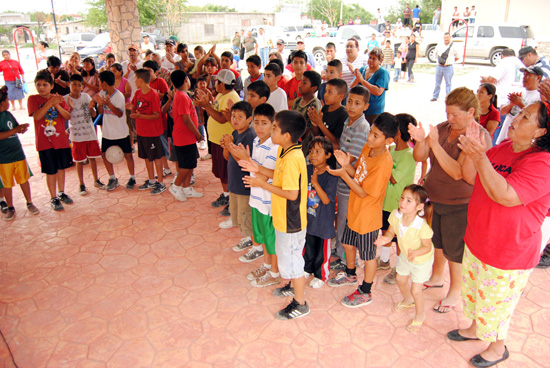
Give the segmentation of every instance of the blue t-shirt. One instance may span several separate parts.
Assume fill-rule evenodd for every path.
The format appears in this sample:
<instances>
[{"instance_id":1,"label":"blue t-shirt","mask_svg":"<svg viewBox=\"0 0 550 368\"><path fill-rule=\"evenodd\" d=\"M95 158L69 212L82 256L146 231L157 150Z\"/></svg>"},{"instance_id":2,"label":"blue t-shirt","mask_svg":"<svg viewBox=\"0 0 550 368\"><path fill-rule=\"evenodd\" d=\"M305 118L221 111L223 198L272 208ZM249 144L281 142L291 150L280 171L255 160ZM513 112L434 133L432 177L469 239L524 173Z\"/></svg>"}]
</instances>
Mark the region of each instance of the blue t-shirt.
<instances>
[{"instance_id":1,"label":"blue t-shirt","mask_svg":"<svg viewBox=\"0 0 550 368\"><path fill-rule=\"evenodd\" d=\"M421 9L419 8L414 8L413 11L413 18L420 18L419 16Z\"/></svg>"},{"instance_id":2,"label":"blue t-shirt","mask_svg":"<svg viewBox=\"0 0 550 368\"><path fill-rule=\"evenodd\" d=\"M388 91L390 77L388 71L383 68L379 68L367 81L372 84L376 86L384 88L383 93L379 96L371 95L369 103L369 108L365 111L365 115L375 115L380 114L384 112L385 106L385 94L387 89ZM360 72L364 77L366 70L367 72L368 67L360 67ZM371 124L374 122L370 122Z\"/></svg>"},{"instance_id":3,"label":"blue t-shirt","mask_svg":"<svg viewBox=\"0 0 550 368\"><path fill-rule=\"evenodd\" d=\"M246 188L242 180L244 176L249 175L249 173L241 170L241 168L230 153L228 161L228 188L229 192L240 195L250 195L250 188ZM245 147L249 147L250 153L252 155L253 142L256 135L253 129L249 128L244 132L240 134L235 130L232 134L234 139L233 143L237 145L241 143Z\"/></svg>"},{"instance_id":4,"label":"blue t-shirt","mask_svg":"<svg viewBox=\"0 0 550 368\"><path fill-rule=\"evenodd\" d=\"M311 176L313 173L313 165L307 165L308 179L307 210L307 233L325 239L330 239L336 235L334 224L335 218L335 202L338 177L331 175L326 171L322 174L318 176L318 181L320 186L326 193L330 200L330 204L323 204L311 182Z\"/></svg>"}]
</instances>

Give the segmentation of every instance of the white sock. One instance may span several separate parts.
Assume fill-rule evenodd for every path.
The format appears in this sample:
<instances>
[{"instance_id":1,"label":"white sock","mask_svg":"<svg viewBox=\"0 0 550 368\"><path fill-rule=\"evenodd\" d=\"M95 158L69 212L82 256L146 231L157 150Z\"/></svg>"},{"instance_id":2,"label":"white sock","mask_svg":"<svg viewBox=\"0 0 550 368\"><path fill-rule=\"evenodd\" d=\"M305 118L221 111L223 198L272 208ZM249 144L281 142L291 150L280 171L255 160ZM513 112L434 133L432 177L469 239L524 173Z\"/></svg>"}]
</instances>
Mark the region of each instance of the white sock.
<instances>
[{"instance_id":1,"label":"white sock","mask_svg":"<svg viewBox=\"0 0 550 368\"><path fill-rule=\"evenodd\" d=\"M111 175L110 174L109 179L114 179L112 180L116 179L116 177L113 173L113 175Z\"/></svg>"},{"instance_id":2,"label":"white sock","mask_svg":"<svg viewBox=\"0 0 550 368\"><path fill-rule=\"evenodd\" d=\"M388 262L390 258L391 251L391 247L387 247L383 246L382 248L381 246L380 259L383 262Z\"/></svg>"},{"instance_id":3,"label":"white sock","mask_svg":"<svg viewBox=\"0 0 550 368\"><path fill-rule=\"evenodd\" d=\"M396 267L399 263L399 258L401 257L397 256L396 259Z\"/></svg>"},{"instance_id":4,"label":"white sock","mask_svg":"<svg viewBox=\"0 0 550 368\"><path fill-rule=\"evenodd\" d=\"M260 245L256 246L253 246L252 248L257 251L262 251L263 247Z\"/></svg>"},{"instance_id":5,"label":"white sock","mask_svg":"<svg viewBox=\"0 0 550 368\"><path fill-rule=\"evenodd\" d=\"M276 272L269 271L269 272L273 278L279 277L279 272L275 273Z\"/></svg>"},{"instance_id":6,"label":"white sock","mask_svg":"<svg viewBox=\"0 0 550 368\"><path fill-rule=\"evenodd\" d=\"M271 269L271 264L269 264L263 263L263 266L269 270Z\"/></svg>"},{"instance_id":7,"label":"white sock","mask_svg":"<svg viewBox=\"0 0 550 368\"><path fill-rule=\"evenodd\" d=\"M181 188L181 186L177 186L175 183L171 185L173 186L177 189Z\"/></svg>"},{"instance_id":8,"label":"white sock","mask_svg":"<svg viewBox=\"0 0 550 368\"><path fill-rule=\"evenodd\" d=\"M5 201L5 198L4 197L0 197L0 201Z\"/></svg>"},{"instance_id":9,"label":"white sock","mask_svg":"<svg viewBox=\"0 0 550 368\"><path fill-rule=\"evenodd\" d=\"M223 192L223 193L225 197L229 197L229 192Z\"/></svg>"},{"instance_id":10,"label":"white sock","mask_svg":"<svg viewBox=\"0 0 550 368\"><path fill-rule=\"evenodd\" d=\"M150 179L148 180L149 184L155 184L156 182L156 180L152 179Z\"/></svg>"},{"instance_id":11,"label":"white sock","mask_svg":"<svg viewBox=\"0 0 550 368\"><path fill-rule=\"evenodd\" d=\"M134 179L135 181L135 176L134 175L130 175L130 179Z\"/></svg>"}]
</instances>

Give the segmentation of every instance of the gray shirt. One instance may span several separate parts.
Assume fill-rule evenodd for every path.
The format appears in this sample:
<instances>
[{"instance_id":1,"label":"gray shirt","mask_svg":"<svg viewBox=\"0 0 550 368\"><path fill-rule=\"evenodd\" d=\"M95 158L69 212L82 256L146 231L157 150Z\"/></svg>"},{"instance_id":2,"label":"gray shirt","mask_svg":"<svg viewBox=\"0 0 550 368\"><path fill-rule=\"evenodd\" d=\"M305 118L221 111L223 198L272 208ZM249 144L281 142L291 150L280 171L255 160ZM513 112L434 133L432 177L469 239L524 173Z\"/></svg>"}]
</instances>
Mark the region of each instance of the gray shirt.
<instances>
[{"instance_id":1,"label":"gray shirt","mask_svg":"<svg viewBox=\"0 0 550 368\"><path fill-rule=\"evenodd\" d=\"M362 114L351 126L349 126L350 118L346 119L342 133L340 137L339 148L341 151L346 152L357 159L360 155L363 148L367 141L370 130L370 125ZM350 192L350 188L340 177L338 181L337 192L340 195L344 195L349 196ZM351 164L355 164L355 160L354 162Z\"/></svg>"}]
</instances>

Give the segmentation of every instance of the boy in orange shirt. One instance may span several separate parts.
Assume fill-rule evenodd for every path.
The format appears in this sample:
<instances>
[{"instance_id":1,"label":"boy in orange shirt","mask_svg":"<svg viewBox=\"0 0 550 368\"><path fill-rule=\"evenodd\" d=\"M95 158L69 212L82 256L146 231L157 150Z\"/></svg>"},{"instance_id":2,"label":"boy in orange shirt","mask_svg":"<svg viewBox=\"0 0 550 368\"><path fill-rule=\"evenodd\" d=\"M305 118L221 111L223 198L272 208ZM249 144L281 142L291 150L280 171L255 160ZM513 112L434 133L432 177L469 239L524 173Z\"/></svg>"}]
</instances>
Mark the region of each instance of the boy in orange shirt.
<instances>
[{"instance_id":1,"label":"boy in orange shirt","mask_svg":"<svg viewBox=\"0 0 550 368\"><path fill-rule=\"evenodd\" d=\"M339 273L328 281L328 286L337 287L347 285L354 285L357 281L355 260L357 249L361 259L365 261L364 280L357 290L342 300L342 304L347 307L354 308L370 304L372 300L371 289L377 267L376 256L376 246L373 242L377 239L379 230L382 226L382 208L387 186L391 176L393 165L393 160L387 148L393 141L398 131L398 121L394 116L388 113L382 113L374 122L368 136L368 140L356 162L355 167L351 165L350 155L341 151L335 151L335 156L341 168L335 170L327 169L332 175L341 177L351 189L349 200L346 225L341 239L346 255L346 270Z\"/></svg>"}]
</instances>

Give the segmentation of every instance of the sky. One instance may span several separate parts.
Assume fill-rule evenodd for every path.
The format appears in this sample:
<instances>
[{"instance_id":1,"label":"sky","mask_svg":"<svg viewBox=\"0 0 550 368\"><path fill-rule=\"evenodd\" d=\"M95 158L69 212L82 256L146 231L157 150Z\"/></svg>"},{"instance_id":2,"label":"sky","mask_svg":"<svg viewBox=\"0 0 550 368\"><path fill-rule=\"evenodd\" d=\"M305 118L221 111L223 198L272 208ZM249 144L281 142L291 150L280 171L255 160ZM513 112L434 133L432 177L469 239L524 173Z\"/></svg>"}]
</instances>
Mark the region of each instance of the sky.
<instances>
[{"instance_id":1,"label":"sky","mask_svg":"<svg viewBox=\"0 0 550 368\"><path fill-rule=\"evenodd\" d=\"M251 0L188 0L188 3L194 5L202 5L208 3L233 7L238 11L242 12L255 10L261 12L272 12L277 2L278 1L272 0L265 1ZM15 11L22 11L26 12L33 11L38 11L51 12L51 0L20 0L18 1L0 0L0 13L8 10ZM86 0L53 0L55 11L59 14L77 14L85 11L87 7ZM376 11L376 2L369 2L372 6L366 8L373 13ZM345 0L344 3L365 3L358 0ZM385 1L385 6L389 8L390 4L396 0Z\"/></svg>"}]
</instances>

